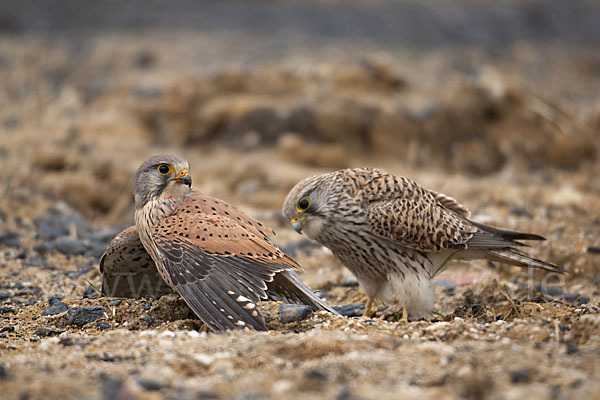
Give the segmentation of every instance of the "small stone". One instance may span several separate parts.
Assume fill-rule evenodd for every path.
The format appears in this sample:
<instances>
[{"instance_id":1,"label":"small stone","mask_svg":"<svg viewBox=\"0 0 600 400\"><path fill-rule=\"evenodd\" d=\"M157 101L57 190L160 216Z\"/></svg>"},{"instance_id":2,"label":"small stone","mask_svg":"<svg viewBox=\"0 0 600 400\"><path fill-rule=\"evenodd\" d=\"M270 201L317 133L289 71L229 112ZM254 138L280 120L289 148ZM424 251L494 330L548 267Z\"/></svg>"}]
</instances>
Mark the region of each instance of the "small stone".
<instances>
[{"instance_id":1,"label":"small stone","mask_svg":"<svg viewBox=\"0 0 600 400\"><path fill-rule=\"evenodd\" d=\"M3 301L12 297L12 295L10 293L6 292L0 292L0 301Z\"/></svg>"},{"instance_id":2,"label":"small stone","mask_svg":"<svg viewBox=\"0 0 600 400\"><path fill-rule=\"evenodd\" d=\"M110 301L109 304L111 306L119 306L122 302L121 298L116 300Z\"/></svg>"},{"instance_id":3,"label":"small stone","mask_svg":"<svg viewBox=\"0 0 600 400\"><path fill-rule=\"evenodd\" d=\"M49 298L49 304L50 306L44 310L41 314L43 316L47 316L56 315L66 311L69 309L67 305L58 299L54 297Z\"/></svg>"},{"instance_id":4,"label":"small stone","mask_svg":"<svg viewBox=\"0 0 600 400\"><path fill-rule=\"evenodd\" d=\"M566 354L571 355L579 352L579 349L577 345L573 343L567 343L566 346Z\"/></svg>"},{"instance_id":5,"label":"small stone","mask_svg":"<svg viewBox=\"0 0 600 400\"><path fill-rule=\"evenodd\" d=\"M346 305L337 306L333 306L334 310L335 310L343 316L348 317L357 317L363 315L365 311L365 306L361 304L344 304Z\"/></svg>"},{"instance_id":6,"label":"small stone","mask_svg":"<svg viewBox=\"0 0 600 400\"><path fill-rule=\"evenodd\" d=\"M148 316L147 316L140 317L140 320L145 321L148 325L152 325L152 324L154 320L152 317Z\"/></svg>"},{"instance_id":7,"label":"small stone","mask_svg":"<svg viewBox=\"0 0 600 400\"><path fill-rule=\"evenodd\" d=\"M322 246L319 243L313 240L309 239L301 239L301 240L289 244L283 248L283 252L293 257L300 251L305 250L311 248L317 248Z\"/></svg>"},{"instance_id":8,"label":"small stone","mask_svg":"<svg viewBox=\"0 0 600 400\"><path fill-rule=\"evenodd\" d=\"M600 246L588 246L585 251L589 253L600 254Z\"/></svg>"},{"instance_id":9,"label":"small stone","mask_svg":"<svg viewBox=\"0 0 600 400\"><path fill-rule=\"evenodd\" d=\"M229 398L232 400L261 400L270 398L270 397L267 393L259 391L251 391L247 392L244 392L236 394Z\"/></svg>"},{"instance_id":10,"label":"small stone","mask_svg":"<svg viewBox=\"0 0 600 400\"><path fill-rule=\"evenodd\" d=\"M25 266L36 267L41 267L45 265L45 259L43 255L39 253L37 253L30 256L26 257L23 263Z\"/></svg>"},{"instance_id":11,"label":"small stone","mask_svg":"<svg viewBox=\"0 0 600 400\"><path fill-rule=\"evenodd\" d=\"M35 335L42 337L47 337L59 333L50 328L45 326L41 326L35 331Z\"/></svg>"},{"instance_id":12,"label":"small stone","mask_svg":"<svg viewBox=\"0 0 600 400\"><path fill-rule=\"evenodd\" d=\"M100 306L92 306L90 307L74 307L69 309L65 317L68 324L75 325L82 327L87 324L95 321L99 319L104 317L104 313L108 310L104 307Z\"/></svg>"},{"instance_id":13,"label":"small stone","mask_svg":"<svg viewBox=\"0 0 600 400\"><path fill-rule=\"evenodd\" d=\"M100 297L100 295L97 290L93 287L89 285L88 286L84 292L82 298L96 299L96 298Z\"/></svg>"},{"instance_id":14,"label":"small stone","mask_svg":"<svg viewBox=\"0 0 600 400\"><path fill-rule=\"evenodd\" d=\"M532 375L530 371L526 369L517 369L510 372L510 376L512 384L513 383L525 383L530 381L532 377Z\"/></svg>"},{"instance_id":15,"label":"small stone","mask_svg":"<svg viewBox=\"0 0 600 400\"><path fill-rule=\"evenodd\" d=\"M16 311L13 308L9 307L0 307L0 314L13 313Z\"/></svg>"},{"instance_id":16,"label":"small stone","mask_svg":"<svg viewBox=\"0 0 600 400\"><path fill-rule=\"evenodd\" d=\"M9 375L8 371L4 364L0 364L0 380L4 380L8 379Z\"/></svg>"},{"instance_id":17,"label":"small stone","mask_svg":"<svg viewBox=\"0 0 600 400\"><path fill-rule=\"evenodd\" d=\"M279 318L282 323L286 323L298 321L302 320L308 317L313 311L311 307L306 305L288 304L282 304L278 310L278 314Z\"/></svg>"},{"instance_id":18,"label":"small stone","mask_svg":"<svg viewBox=\"0 0 600 400\"><path fill-rule=\"evenodd\" d=\"M64 254L71 255L81 255L85 253L88 247L82 242L78 240L66 236L62 236L55 240L53 244L53 248L58 251Z\"/></svg>"},{"instance_id":19,"label":"small stone","mask_svg":"<svg viewBox=\"0 0 600 400\"><path fill-rule=\"evenodd\" d=\"M356 279L347 277L343 279L340 285L343 287L357 287L359 286L359 282Z\"/></svg>"},{"instance_id":20,"label":"small stone","mask_svg":"<svg viewBox=\"0 0 600 400\"><path fill-rule=\"evenodd\" d=\"M523 208L519 207L513 207L510 211L509 213L512 215L521 217L525 217L530 219L533 218L533 215L527 210Z\"/></svg>"},{"instance_id":21,"label":"small stone","mask_svg":"<svg viewBox=\"0 0 600 400\"><path fill-rule=\"evenodd\" d=\"M450 291L456 289L457 285L454 281L445 279L438 279L433 282L437 286L443 287L445 292L447 290Z\"/></svg>"},{"instance_id":22,"label":"small stone","mask_svg":"<svg viewBox=\"0 0 600 400\"><path fill-rule=\"evenodd\" d=\"M111 327L111 325L109 323L101 321L99 321L95 324L98 329L103 330L110 329Z\"/></svg>"},{"instance_id":23,"label":"small stone","mask_svg":"<svg viewBox=\"0 0 600 400\"><path fill-rule=\"evenodd\" d=\"M219 399L219 398L218 394L212 391L204 390L197 390L195 398L198 399L206 399L208 400Z\"/></svg>"},{"instance_id":24,"label":"small stone","mask_svg":"<svg viewBox=\"0 0 600 400\"><path fill-rule=\"evenodd\" d=\"M6 231L2 233L0 233L0 244L4 245L8 247L17 248L21 247L21 244L19 238L19 234L14 232Z\"/></svg>"}]
</instances>

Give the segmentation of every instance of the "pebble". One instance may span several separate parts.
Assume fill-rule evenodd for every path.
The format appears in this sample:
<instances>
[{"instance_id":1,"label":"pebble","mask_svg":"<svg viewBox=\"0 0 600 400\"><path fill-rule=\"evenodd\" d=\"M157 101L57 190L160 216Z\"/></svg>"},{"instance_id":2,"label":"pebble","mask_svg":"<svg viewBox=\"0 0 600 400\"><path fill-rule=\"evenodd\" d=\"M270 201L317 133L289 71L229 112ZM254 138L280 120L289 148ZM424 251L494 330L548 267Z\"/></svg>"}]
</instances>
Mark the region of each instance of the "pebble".
<instances>
[{"instance_id":1,"label":"pebble","mask_svg":"<svg viewBox=\"0 0 600 400\"><path fill-rule=\"evenodd\" d=\"M25 266L36 267L41 267L45 265L45 258L42 254L38 253L33 254L33 255L26 257L23 263Z\"/></svg>"},{"instance_id":2,"label":"pebble","mask_svg":"<svg viewBox=\"0 0 600 400\"><path fill-rule=\"evenodd\" d=\"M292 257L296 256L299 251L307 249L313 247L322 247L319 243L310 239L301 239L301 240L289 244L282 249L284 253L285 253Z\"/></svg>"},{"instance_id":3,"label":"pebble","mask_svg":"<svg viewBox=\"0 0 600 400\"><path fill-rule=\"evenodd\" d=\"M92 287L93 286L88 285L88 286L84 292L82 298L86 298L93 299L100 297L100 295L97 290Z\"/></svg>"},{"instance_id":4,"label":"pebble","mask_svg":"<svg viewBox=\"0 0 600 400\"><path fill-rule=\"evenodd\" d=\"M33 222L38 230L39 234L45 239L50 240L69 234L70 228L74 226L79 235L88 235L92 230L90 224L75 213L57 209L58 208L51 208L45 216L35 218Z\"/></svg>"},{"instance_id":5,"label":"pebble","mask_svg":"<svg viewBox=\"0 0 600 400\"><path fill-rule=\"evenodd\" d=\"M215 399L219 399L219 398L218 394L212 391L204 390L197 390L195 394L195 398L198 399L205 399L209 400Z\"/></svg>"},{"instance_id":6,"label":"pebble","mask_svg":"<svg viewBox=\"0 0 600 400\"><path fill-rule=\"evenodd\" d=\"M40 326L35 332L35 335L42 337L46 337L51 336L55 334L56 334L60 333L56 331L49 327L44 326Z\"/></svg>"},{"instance_id":7,"label":"pebble","mask_svg":"<svg viewBox=\"0 0 600 400\"><path fill-rule=\"evenodd\" d=\"M111 306L119 306L122 302L121 298L116 300L110 301L109 304Z\"/></svg>"},{"instance_id":8,"label":"pebble","mask_svg":"<svg viewBox=\"0 0 600 400\"><path fill-rule=\"evenodd\" d=\"M519 207L514 207L508 212L512 215L521 217L525 217L530 219L533 218L533 215L527 210L523 208Z\"/></svg>"},{"instance_id":9,"label":"pebble","mask_svg":"<svg viewBox=\"0 0 600 400\"><path fill-rule=\"evenodd\" d=\"M6 380L9 376L8 370L4 364L0 364L0 380Z\"/></svg>"},{"instance_id":10,"label":"pebble","mask_svg":"<svg viewBox=\"0 0 600 400\"><path fill-rule=\"evenodd\" d=\"M306 305L288 304L283 304L279 307L278 314L279 318L282 323L286 323L298 321L302 320L308 317L313 311L311 307Z\"/></svg>"},{"instance_id":11,"label":"pebble","mask_svg":"<svg viewBox=\"0 0 600 400\"><path fill-rule=\"evenodd\" d=\"M76 325L80 327L104 317L104 313L108 310L104 307L100 306L92 306L90 307L74 307L69 309L65 317L68 324L72 325Z\"/></svg>"},{"instance_id":12,"label":"pebble","mask_svg":"<svg viewBox=\"0 0 600 400\"><path fill-rule=\"evenodd\" d=\"M2 244L8 247L16 248L20 248L21 244L19 238L19 234L14 232L8 231L4 231L6 232L0 233L0 244Z\"/></svg>"},{"instance_id":13,"label":"pebble","mask_svg":"<svg viewBox=\"0 0 600 400\"><path fill-rule=\"evenodd\" d=\"M359 282L355 279L353 278L347 277L343 279L340 285L340 286L345 287L357 287L359 286Z\"/></svg>"},{"instance_id":14,"label":"pebble","mask_svg":"<svg viewBox=\"0 0 600 400\"><path fill-rule=\"evenodd\" d=\"M530 371L526 369L517 369L510 372L510 378L512 383L525 383L530 381L532 377L532 375Z\"/></svg>"},{"instance_id":15,"label":"pebble","mask_svg":"<svg viewBox=\"0 0 600 400\"><path fill-rule=\"evenodd\" d=\"M68 310L69 309L67 305L58 299L52 296L49 300L49 307L44 310L41 314L43 316L50 316L59 314Z\"/></svg>"},{"instance_id":16,"label":"pebble","mask_svg":"<svg viewBox=\"0 0 600 400\"><path fill-rule=\"evenodd\" d=\"M153 318L149 316L144 316L139 318L141 319L139 320L145 321L148 325L152 325L154 318Z\"/></svg>"},{"instance_id":17,"label":"pebble","mask_svg":"<svg viewBox=\"0 0 600 400\"><path fill-rule=\"evenodd\" d=\"M0 301L2 301L10 298L13 296L10 293L6 292L0 292Z\"/></svg>"},{"instance_id":18,"label":"pebble","mask_svg":"<svg viewBox=\"0 0 600 400\"><path fill-rule=\"evenodd\" d=\"M589 246L586 248L586 252L591 253L600 254L600 246Z\"/></svg>"},{"instance_id":19,"label":"pebble","mask_svg":"<svg viewBox=\"0 0 600 400\"><path fill-rule=\"evenodd\" d=\"M111 325L109 323L101 321L99 321L95 324L98 329L103 330L110 329L111 327Z\"/></svg>"},{"instance_id":20,"label":"pebble","mask_svg":"<svg viewBox=\"0 0 600 400\"><path fill-rule=\"evenodd\" d=\"M9 307L0 307L0 314L13 313L16 311L13 308Z\"/></svg>"},{"instance_id":21,"label":"pebble","mask_svg":"<svg viewBox=\"0 0 600 400\"><path fill-rule=\"evenodd\" d=\"M361 316L364 314L365 310L365 306L361 304L344 304L346 305L337 306L333 306L334 310L335 310L343 316L348 317L356 317Z\"/></svg>"},{"instance_id":22,"label":"pebble","mask_svg":"<svg viewBox=\"0 0 600 400\"><path fill-rule=\"evenodd\" d=\"M446 290L452 290L456 289L457 286L455 282L451 280L442 279L438 279L434 281L434 285L442 287Z\"/></svg>"},{"instance_id":23,"label":"pebble","mask_svg":"<svg viewBox=\"0 0 600 400\"><path fill-rule=\"evenodd\" d=\"M67 236L63 236L56 239L52 245L54 249L64 254L71 255L81 255L85 253L88 247L81 241Z\"/></svg>"},{"instance_id":24,"label":"pebble","mask_svg":"<svg viewBox=\"0 0 600 400\"><path fill-rule=\"evenodd\" d=\"M570 354L568 355L574 354L579 352L579 349L577 345L573 343L567 343L566 346L566 354Z\"/></svg>"}]
</instances>

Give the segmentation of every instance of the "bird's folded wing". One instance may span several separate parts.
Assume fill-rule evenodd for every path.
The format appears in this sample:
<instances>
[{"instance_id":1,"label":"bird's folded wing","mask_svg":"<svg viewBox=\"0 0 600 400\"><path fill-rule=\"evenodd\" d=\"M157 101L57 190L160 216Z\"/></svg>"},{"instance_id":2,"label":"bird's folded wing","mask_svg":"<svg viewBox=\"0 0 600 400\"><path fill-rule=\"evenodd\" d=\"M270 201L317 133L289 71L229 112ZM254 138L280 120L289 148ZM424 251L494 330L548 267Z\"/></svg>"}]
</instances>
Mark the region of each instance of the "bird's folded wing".
<instances>
[{"instance_id":1,"label":"bird's folded wing","mask_svg":"<svg viewBox=\"0 0 600 400\"><path fill-rule=\"evenodd\" d=\"M266 330L264 320L256 308L256 302L267 297L266 282L272 281L275 273L289 269L299 269L298 265L268 239L266 230L262 224L222 201L194 193L180 202L172 215L164 219L153 228L152 237L161 258L162 264L176 289L199 317L214 330L220 330L249 327L260 330Z\"/></svg>"},{"instance_id":2,"label":"bird's folded wing","mask_svg":"<svg viewBox=\"0 0 600 400\"><path fill-rule=\"evenodd\" d=\"M441 206L436 202L431 202L406 198L397 198L392 200L384 200L371 202L367 208L367 219L371 232L376 235L399 243L404 246L421 251L438 251L443 249L454 248L459 249L467 247L467 242L478 229L461 217Z\"/></svg>"}]
</instances>

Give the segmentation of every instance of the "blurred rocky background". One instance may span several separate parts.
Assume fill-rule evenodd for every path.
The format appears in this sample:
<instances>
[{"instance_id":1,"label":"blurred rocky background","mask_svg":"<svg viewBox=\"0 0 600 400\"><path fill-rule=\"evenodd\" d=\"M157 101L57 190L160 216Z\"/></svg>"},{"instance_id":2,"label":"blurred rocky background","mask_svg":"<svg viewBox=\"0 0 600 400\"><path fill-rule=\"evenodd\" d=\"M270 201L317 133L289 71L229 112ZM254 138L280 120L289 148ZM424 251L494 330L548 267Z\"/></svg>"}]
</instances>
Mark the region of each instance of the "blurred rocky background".
<instances>
[{"instance_id":1,"label":"blurred rocky background","mask_svg":"<svg viewBox=\"0 0 600 400\"><path fill-rule=\"evenodd\" d=\"M403 391L407 397L489 398L584 398L600 388L590 377L598 374L600 267L600 3L590 0L411 1L407 0L238 1L146 0L91 2L68 0L3 0L0 4L0 297L2 308L0 383L11 396L139 397L242 398L294 397L385 398ZM108 239L133 221L132 177L138 165L152 153L178 152L189 160L195 187L207 194L225 199L277 229L277 242L306 266L305 282L325 293L335 305L365 301L351 277L327 252L298 236L278 214L288 189L305 176L346 167L372 166L410 177L426 186L457 198L471 208L475 219L498 226L543 234L549 240L530 251L565 267L569 272L551 292L538 293L543 275L536 275L529 291L513 278L520 270L497 265L455 265L437 284L441 325L419 323L399 329L395 323L376 322L357 328L355 321L334 324L321 334L340 343L334 346L312 336L325 325L319 318L291 326L272 322L273 336L222 335L193 344L198 354L191 361L183 350L167 363L166 378L157 382L153 368L164 364L164 354L145 356L139 332L150 329L182 335L198 327L181 304L136 301L111 304L92 289L101 280L96 265ZM305 331L293 339L297 349L311 347L312 355L287 350L279 332ZM241 351L227 349L231 339L256 347L252 365ZM134 355L113 353L110 342L140 343ZM501 363L494 354L508 354L502 371L479 375L482 366ZM559 360L562 375L540 366L545 353ZM400 356L404 351L424 361L412 365ZM513 330L487 326L497 319L507 322ZM275 383L249 384L244 376L260 381L274 376ZM281 366L277 372L260 369L263 364ZM76 356L97 338L101 344ZM80 309L95 318L78 320ZM595 355L584 359L578 345ZM147 338L167 347L153 332ZM27 391L22 382L39 382ZM462 345L474 357L462 357ZM98 372L109 362L110 373ZM234 383L224 387L216 378ZM455 368L443 368L454 359Z\"/></svg>"}]
</instances>

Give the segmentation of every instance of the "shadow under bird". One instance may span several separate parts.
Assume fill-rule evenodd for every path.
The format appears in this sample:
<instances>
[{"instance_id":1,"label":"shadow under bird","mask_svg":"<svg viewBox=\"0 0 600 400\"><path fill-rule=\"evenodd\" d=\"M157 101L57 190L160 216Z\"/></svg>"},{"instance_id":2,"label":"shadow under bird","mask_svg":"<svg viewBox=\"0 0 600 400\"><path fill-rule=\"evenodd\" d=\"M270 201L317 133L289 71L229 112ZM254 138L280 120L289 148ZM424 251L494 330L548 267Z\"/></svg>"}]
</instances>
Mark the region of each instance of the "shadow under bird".
<instances>
[{"instance_id":1,"label":"shadow under bird","mask_svg":"<svg viewBox=\"0 0 600 400\"><path fill-rule=\"evenodd\" d=\"M326 247L354 274L368 298L365 315L372 316L376 313L375 300L389 301L394 299L403 309L403 320L407 321L409 312L414 318L430 315L433 309L434 294L430 280L444 269L450 259L487 259L523 267L533 267L559 273L565 272L557 265L532 257L517 248L526 246L521 240L545 240L542 236L500 229L472 221L468 209L451 197L427 189L404 177L392 175L376 169L359 168L341 170L304 179L289 192L282 209L283 216L291 223L297 232L303 232Z\"/></svg>"},{"instance_id":2,"label":"shadow under bird","mask_svg":"<svg viewBox=\"0 0 600 400\"><path fill-rule=\"evenodd\" d=\"M175 155L158 155L150 158L138 168L135 178L135 227L129 227L113 239L101 259L100 268L103 275L103 291L112 296L138 297L147 295L158 296L174 291L179 294L199 318L214 331L248 328L266 330L265 320L255 306L258 301L268 299L307 304L316 310L321 309L337 314L334 310L303 284L296 272L301 270L300 266L276 246L268 237L273 231L244 213L221 200L205 196L192 189L188 161Z\"/></svg>"}]
</instances>

